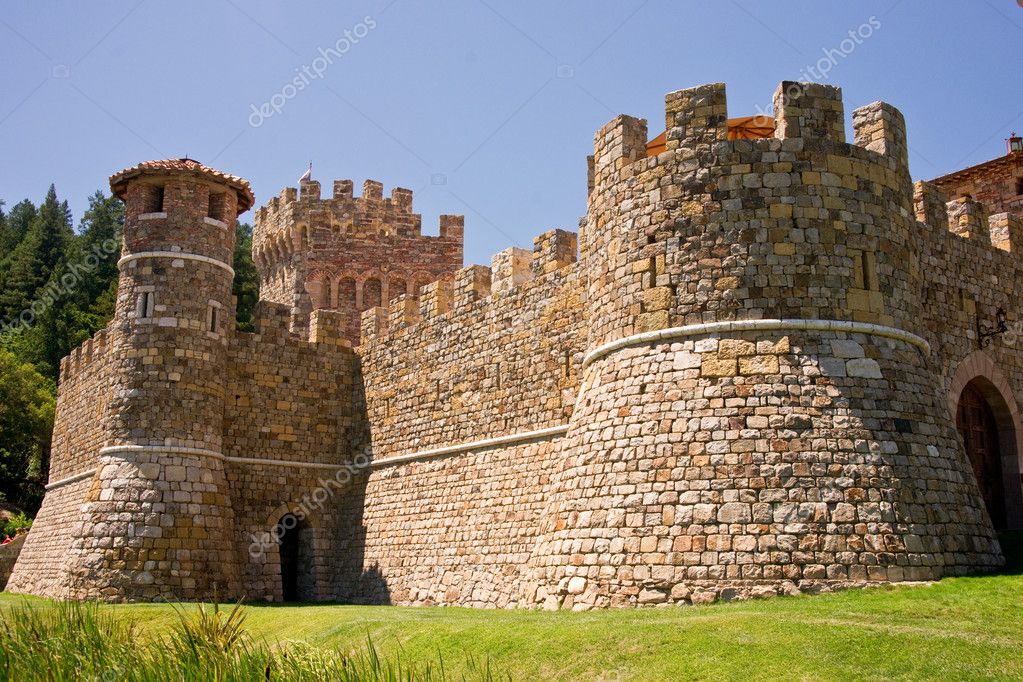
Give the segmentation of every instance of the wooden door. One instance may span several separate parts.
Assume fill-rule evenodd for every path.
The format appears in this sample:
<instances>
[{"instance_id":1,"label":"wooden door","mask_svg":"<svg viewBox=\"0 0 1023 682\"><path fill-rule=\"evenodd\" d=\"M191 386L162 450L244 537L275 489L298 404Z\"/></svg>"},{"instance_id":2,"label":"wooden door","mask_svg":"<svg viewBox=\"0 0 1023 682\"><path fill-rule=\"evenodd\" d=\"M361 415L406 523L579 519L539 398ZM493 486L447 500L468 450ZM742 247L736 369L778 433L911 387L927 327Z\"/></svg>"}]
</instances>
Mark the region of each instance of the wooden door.
<instances>
[{"instance_id":1,"label":"wooden door","mask_svg":"<svg viewBox=\"0 0 1023 682\"><path fill-rule=\"evenodd\" d=\"M995 527L1000 529L1006 527L1005 515L1004 494L998 429L994 414L986 399L978 389L971 384L966 387L960 397L957 416L957 427L963 439L965 447L988 511Z\"/></svg>"}]
</instances>

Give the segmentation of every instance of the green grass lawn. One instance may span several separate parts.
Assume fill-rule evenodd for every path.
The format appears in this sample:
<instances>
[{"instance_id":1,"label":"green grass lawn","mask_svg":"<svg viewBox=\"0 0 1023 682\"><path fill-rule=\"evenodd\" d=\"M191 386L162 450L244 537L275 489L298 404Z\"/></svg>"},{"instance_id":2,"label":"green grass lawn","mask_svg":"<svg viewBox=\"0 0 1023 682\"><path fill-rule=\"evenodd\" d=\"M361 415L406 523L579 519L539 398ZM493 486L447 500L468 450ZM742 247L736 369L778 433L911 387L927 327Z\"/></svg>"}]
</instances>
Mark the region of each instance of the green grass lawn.
<instances>
[{"instance_id":1,"label":"green grass lawn","mask_svg":"<svg viewBox=\"0 0 1023 682\"><path fill-rule=\"evenodd\" d=\"M709 606L614 610L582 613L326 605L288 606L248 605L247 629L256 637L270 641L301 640L317 646L350 650L364 646L368 635L382 655L400 654L407 661L443 659L448 672L458 672L470 657L489 659L499 672L515 679L841 679L958 679L1023 678L1023 575L1014 574L1020 565L1012 560L1012 568L1004 575L948 579L932 585L847 591L829 595L790 597ZM145 632L165 632L179 618L168 605L120 605L108 607L120 615L138 617ZM18 603L48 608L50 601L6 594L0 595L0 613Z\"/></svg>"}]
</instances>

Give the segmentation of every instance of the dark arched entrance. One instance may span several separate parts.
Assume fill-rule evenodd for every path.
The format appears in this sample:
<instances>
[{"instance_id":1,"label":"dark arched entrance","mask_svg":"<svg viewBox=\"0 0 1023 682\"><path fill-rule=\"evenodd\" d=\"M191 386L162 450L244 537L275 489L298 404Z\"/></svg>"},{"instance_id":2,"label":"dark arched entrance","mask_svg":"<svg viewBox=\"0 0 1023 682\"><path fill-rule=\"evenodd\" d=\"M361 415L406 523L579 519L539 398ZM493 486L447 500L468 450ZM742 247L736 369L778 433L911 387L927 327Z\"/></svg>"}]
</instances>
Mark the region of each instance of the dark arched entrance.
<instances>
[{"instance_id":1,"label":"dark arched entrance","mask_svg":"<svg viewBox=\"0 0 1023 682\"><path fill-rule=\"evenodd\" d=\"M314 582L312 572L312 529L304 521L289 512L279 522L280 532L279 557L283 600L288 602L313 600Z\"/></svg>"},{"instance_id":2,"label":"dark arched entrance","mask_svg":"<svg viewBox=\"0 0 1023 682\"><path fill-rule=\"evenodd\" d=\"M995 529L1006 529L1005 483L1003 473L999 426L994 410L976 381L972 381L964 388L959 400L956 419L957 427L961 435L981 493Z\"/></svg>"}]
</instances>

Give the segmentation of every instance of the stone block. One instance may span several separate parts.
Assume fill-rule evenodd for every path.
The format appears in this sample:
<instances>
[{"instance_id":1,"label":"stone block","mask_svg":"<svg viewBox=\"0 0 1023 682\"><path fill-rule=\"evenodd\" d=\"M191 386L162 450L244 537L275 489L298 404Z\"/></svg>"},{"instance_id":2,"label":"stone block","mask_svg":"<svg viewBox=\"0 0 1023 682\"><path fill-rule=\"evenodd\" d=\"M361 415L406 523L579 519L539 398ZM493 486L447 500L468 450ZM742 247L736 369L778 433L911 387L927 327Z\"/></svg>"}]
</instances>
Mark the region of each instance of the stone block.
<instances>
[{"instance_id":1,"label":"stone block","mask_svg":"<svg viewBox=\"0 0 1023 682\"><path fill-rule=\"evenodd\" d=\"M733 359L742 356L752 355L756 353L756 346L754 342L738 339L721 339L718 349L718 356L722 359Z\"/></svg>"},{"instance_id":2,"label":"stone block","mask_svg":"<svg viewBox=\"0 0 1023 682\"><path fill-rule=\"evenodd\" d=\"M708 377L728 377L737 375L737 359L721 358L717 356L708 355L703 357L701 368L701 375Z\"/></svg>"},{"instance_id":3,"label":"stone block","mask_svg":"<svg viewBox=\"0 0 1023 682\"><path fill-rule=\"evenodd\" d=\"M877 361L869 358L859 358L846 361L847 376L861 378L884 378L881 369Z\"/></svg>"},{"instance_id":4,"label":"stone block","mask_svg":"<svg viewBox=\"0 0 1023 682\"><path fill-rule=\"evenodd\" d=\"M745 375L762 375L777 374L779 371L779 361L777 357L772 355L744 357L739 358L739 373Z\"/></svg>"}]
</instances>

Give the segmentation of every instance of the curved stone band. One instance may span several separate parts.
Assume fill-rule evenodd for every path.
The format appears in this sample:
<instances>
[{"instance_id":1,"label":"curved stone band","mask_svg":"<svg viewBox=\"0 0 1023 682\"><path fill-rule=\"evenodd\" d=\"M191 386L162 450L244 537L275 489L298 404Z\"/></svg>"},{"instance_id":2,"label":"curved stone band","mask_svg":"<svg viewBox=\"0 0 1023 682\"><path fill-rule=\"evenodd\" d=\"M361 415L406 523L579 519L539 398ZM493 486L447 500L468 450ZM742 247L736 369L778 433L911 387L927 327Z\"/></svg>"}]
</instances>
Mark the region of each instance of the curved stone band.
<instances>
[{"instance_id":1,"label":"curved stone band","mask_svg":"<svg viewBox=\"0 0 1023 682\"><path fill-rule=\"evenodd\" d=\"M801 319L756 319L704 323L651 331L633 335L603 344L587 354L582 361L583 370L594 362L614 352L628 347L687 337L722 333L755 331L833 331L851 333L861 333L903 341L917 347L926 355L930 355L930 344L921 337L901 329L877 324L835 320Z\"/></svg>"},{"instance_id":2,"label":"curved stone band","mask_svg":"<svg viewBox=\"0 0 1023 682\"><path fill-rule=\"evenodd\" d=\"M214 450L173 446L143 445L116 445L102 448L99 452L100 456L115 454L119 452L170 454L179 454L189 456L199 456L212 458L234 464L254 464L280 466L302 469L336 469L345 468L346 464L334 464L313 462L290 461L286 460L228 456Z\"/></svg>"},{"instance_id":3,"label":"curved stone band","mask_svg":"<svg viewBox=\"0 0 1023 682\"><path fill-rule=\"evenodd\" d=\"M223 269L234 276L234 269L226 263L210 257L188 253L168 251L146 251L127 255L118 260L118 267L124 264L132 261L144 258L168 258L175 259L190 260L207 263Z\"/></svg>"},{"instance_id":4,"label":"curved stone band","mask_svg":"<svg viewBox=\"0 0 1023 682\"><path fill-rule=\"evenodd\" d=\"M88 470L80 472L71 476L55 481L44 486L45 491L52 490L67 485L84 480L93 476L98 470L98 468L93 468Z\"/></svg>"},{"instance_id":5,"label":"curved stone band","mask_svg":"<svg viewBox=\"0 0 1023 682\"><path fill-rule=\"evenodd\" d=\"M370 466L374 468L389 466L415 461L426 460L449 455L496 447L511 446L534 441L549 439L566 434L569 429L569 424L564 424L532 431L517 433L416 452L409 454L385 458L373 461Z\"/></svg>"}]
</instances>

